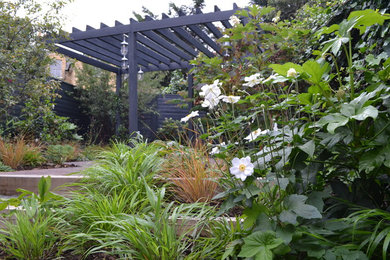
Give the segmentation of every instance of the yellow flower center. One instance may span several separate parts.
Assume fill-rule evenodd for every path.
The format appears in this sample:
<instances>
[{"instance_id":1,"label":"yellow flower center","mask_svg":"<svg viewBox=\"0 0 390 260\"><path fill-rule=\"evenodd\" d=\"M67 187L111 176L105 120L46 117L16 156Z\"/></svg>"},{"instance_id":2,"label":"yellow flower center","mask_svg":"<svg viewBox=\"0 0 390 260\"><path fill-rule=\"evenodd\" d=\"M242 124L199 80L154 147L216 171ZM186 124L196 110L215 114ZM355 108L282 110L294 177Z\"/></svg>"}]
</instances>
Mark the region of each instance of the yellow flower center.
<instances>
[{"instance_id":1,"label":"yellow flower center","mask_svg":"<svg viewBox=\"0 0 390 260\"><path fill-rule=\"evenodd\" d=\"M245 164L244 164L240 164L239 166L239 170L243 172L244 170L245 172L246 166Z\"/></svg>"}]
</instances>

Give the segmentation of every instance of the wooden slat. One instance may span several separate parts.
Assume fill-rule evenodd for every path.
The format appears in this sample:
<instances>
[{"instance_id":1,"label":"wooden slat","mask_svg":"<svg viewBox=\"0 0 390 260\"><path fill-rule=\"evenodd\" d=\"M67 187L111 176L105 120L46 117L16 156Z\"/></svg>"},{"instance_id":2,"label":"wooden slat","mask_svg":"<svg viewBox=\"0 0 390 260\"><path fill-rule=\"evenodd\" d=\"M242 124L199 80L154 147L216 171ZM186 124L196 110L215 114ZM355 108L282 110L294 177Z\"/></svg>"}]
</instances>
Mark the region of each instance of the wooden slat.
<instances>
[{"instance_id":1,"label":"wooden slat","mask_svg":"<svg viewBox=\"0 0 390 260\"><path fill-rule=\"evenodd\" d=\"M137 41L138 41L152 49L152 50L157 52L161 55L163 55L168 58L172 60L177 62L181 62L181 61L180 57L177 56L172 53L168 50L164 48L163 48L158 44L149 39L143 35L139 33L137 33L136 37Z\"/></svg>"},{"instance_id":2,"label":"wooden slat","mask_svg":"<svg viewBox=\"0 0 390 260\"><path fill-rule=\"evenodd\" d=\"M85 56L78 53L73 52L70 50L57 46L57 47L56 51L70 57L99 68L116 73L118 73L119 68L115 67L112 66L102 62Z\"/></svg>"},{"instance_id":3,"label":"wooden slat","mask_svg":"<svg viewBox=\"0 0 390 260\"><path fill-rule=\"evenodd\" d=\"M98 48L95 49L96 46L85 41L79 41L75 42L70 42L62 43L62 45L66 46L79 51L83 53L102 60L106 62L119 66L121 57L120 56L116 56L116 60L114 56L113 58L112 55L109 51L99 49L99 51L97 51Z\"/></svg>"},{"instance_id":4,"label":"wooden slat","mask_svg":"<svg viewBox=\"0 0 390 260\"><path fill-rule=\"evenodd\" d=\"M158 60L163 63L168 65L171 62L170 59L166 58L166 57L159 54L155 52L151 49L144 46L145 45L137 44L137 51L140 51L149 56L157 60Z\"/></svg>"},{"instance_id":5,"label":"wooden slat","mask_svg":"<svg viewBox=\"0 0 390 260\"><path fill-rule=\"evenodd\" d=\"M221 49L222 48L218 45L205 33L196 25L189 25L188 28L199 37L207 44L212 48L218 53L219 53Z\"/></svg>"},{"instance_id":6,"label":"wooden slat","mask_svg":"<svg viewBox=\"0 0 390 260\"><path fill-rule=\"evenodd\" d=\"M172 32L168 29L160 29L153 32L159 33L162 36L167 39L172 43L183 50L187 52L194 57L196 57L197 56L197 52L189 44L185 42ZM165 14L163 12L162 17L163 19L170 18ZM147 16L146 19L153 19L151 18Z\"/></svg>"},{"instance_id":7,"label":"wooden slat","mask_svg":"<svg viewBox=\"0 0 390 260\"><path fill-rule=\"evenodd\" d=\"M173 45L165 39L154 32L152 31L143 31L142 34L146 36L150 39L154 41L164 48L179 56L183 59L188 60L192 59L192 57Z\"/></svg>"},{"instance_id":8,"label":"wooden slat","mask_svg":"<svg viewBox=\"0 0 390 260\"><path fill-rule=\"evenodd\" d=\"M175 26L182 26L212 22L220 21L224 20L228 20L230 16L234 14L237 10L231 10L227 11L220 11L212 13L188 16L159 20L151 21L147 21L140 23L132 25L120 25L112 27L108 27L97 30L93 30L89 31L72 33L70 36L70 41L100 37L114 35L118 35L132 31L136 32L161 29L168 28Z\"/></svg>"},{"instance_id":9,"label":"wooden slat","mask_svg":"<svg viewBox=\"0 0 390 260\"><path fill-rule=\"evenodd\" d=\"M228 17L224 19L221 19L220 21L226 29L227 28L232 28L232 26L229 22L229 20L230 16L235 15L233 14L237 11L236 10L232 10L235 11ZM214 13L220 13L221 11L218 6L215 5L214 8Z\"/></svg>"},{"instance_id":10,"label":"wooden slat","mask_svg":"<svg viewBox=\"0 0 390 260\"><path fill-rule=\"evenodd\" d=\"M171 29L176 33L185 39L189 42L191 42L198 50L202 52L209 57L214 57L214 54L213 54L200 42L187 32L187 31L180 27L172 27Z\"/></svg>"}]
</instances>

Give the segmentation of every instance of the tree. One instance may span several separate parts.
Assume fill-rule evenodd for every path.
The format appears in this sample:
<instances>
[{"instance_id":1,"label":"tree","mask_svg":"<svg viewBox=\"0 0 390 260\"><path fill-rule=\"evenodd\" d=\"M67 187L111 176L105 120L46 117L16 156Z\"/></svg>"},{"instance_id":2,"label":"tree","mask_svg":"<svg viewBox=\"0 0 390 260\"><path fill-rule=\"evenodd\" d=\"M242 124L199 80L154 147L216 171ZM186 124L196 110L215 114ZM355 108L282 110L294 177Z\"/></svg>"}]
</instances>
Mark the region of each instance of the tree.
<instances>
[{"instance_id":1,"label":"tree","mask_svg":"<svg viewBox=\"0 0 390 260\"><path fill-rule=\"evenodd\" d=\"M0 1L0 128L6 128L19 132L27 129L20 129L20 126L27 127L28 135L36 136L42 134L42 130L34 123L48 116L54 123L53 103L59 83L49 79L50 75L49 67L53 60L47 55L55 49L54 43L48 43L48 38L53 39L64 36L61 30L59 10L66 4L67 0L56 0L52 2L48 2L46 6L34 0ZM20 122L24 120L29 120L29 122Z\"/></svg>"},{"instance_id":2,"label":"tree","mask_svg":"<svg viewBox=\"0 0 390 260\"><path fill-rule=\"evenodd\" d=\"M274 7L279 11L281 11L281 19L287 19L294 18L296 13L298 10L300 8L306 3L310 1L311 0L250 0L250 4L255 4L261 6L270 6Z\"/></svg>"}]
</instances>

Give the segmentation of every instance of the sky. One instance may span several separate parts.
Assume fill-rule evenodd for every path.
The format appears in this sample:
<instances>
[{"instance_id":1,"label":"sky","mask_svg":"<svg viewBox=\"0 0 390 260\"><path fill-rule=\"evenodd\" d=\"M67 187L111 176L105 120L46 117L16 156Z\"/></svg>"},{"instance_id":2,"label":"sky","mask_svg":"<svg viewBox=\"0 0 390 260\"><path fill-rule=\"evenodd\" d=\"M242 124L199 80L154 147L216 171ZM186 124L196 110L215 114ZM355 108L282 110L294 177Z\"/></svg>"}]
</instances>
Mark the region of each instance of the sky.
<instances>
[{"instance_id":1,"label":"sky","mask_svg":"<svg viewBox=\"0 0 390 260\"><path fill-rule=\"evenodd\" d=\"M161 13L167 13L169 9L169 3L174 2L177 6L193 4L191 0L75 0L64 8L63 13L66 19L64 20L63 29L66 31L71 32L73 26L74 27L84 31L87 24L95 28L99 28L101 22L109 26L114 26L115 19L124 24L129 24L129 18L134 18L133 11L142 14L142 6L144 6L157 15L161 15ZM244 7L248 5L249 0L205 0L206 7L203 9L203 13L214 12L214 5L217 5L222 11L227 10L231 10L233 7L233 3L235 3L240 7Z\"/></svg>"}]
</instances>

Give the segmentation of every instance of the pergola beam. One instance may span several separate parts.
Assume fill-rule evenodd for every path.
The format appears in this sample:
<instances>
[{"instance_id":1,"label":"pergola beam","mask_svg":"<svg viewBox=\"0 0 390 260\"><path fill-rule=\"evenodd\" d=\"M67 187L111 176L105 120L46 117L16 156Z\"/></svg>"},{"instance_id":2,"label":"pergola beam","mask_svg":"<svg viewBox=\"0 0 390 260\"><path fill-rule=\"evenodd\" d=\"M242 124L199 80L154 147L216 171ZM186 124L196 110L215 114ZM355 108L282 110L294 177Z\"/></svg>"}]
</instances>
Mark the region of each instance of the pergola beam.
<instances>
[{"instance_id":1,"label":"pergola beam","mask_svg":"<svg viewBox=\"0 0 390 260\"><path fill-rule=\"evenodd\" d=\"M55 46L57 47L56 51L62 54L78 60L80 61L88 64L114 73L118 73L120 70L120 68L114 67L110 65L97 60L91 58L80 54L70 50L64 48L59 46Z\"/></svg>"},{"instance_id":2,"label":"pergola beam","mask_svg":"<svg viewBox=\"0 0 390 260\"><path fill-rule=\"evenodd\" d=\"M217 6L216 12L189 16L185 16L173 18L162 20L144 21L144 22L132 25L133 24L125 25L119 25L111 27L102 28L98 30L94 30L79 32L72 33L70 41L76 40L80 40L92 38L128 33L129 31L138 32L150 30L155 30L177 26L184 26L218 21L227 20L237 11L235 10L221 11Z\"/></svg>"}]
</instances>

